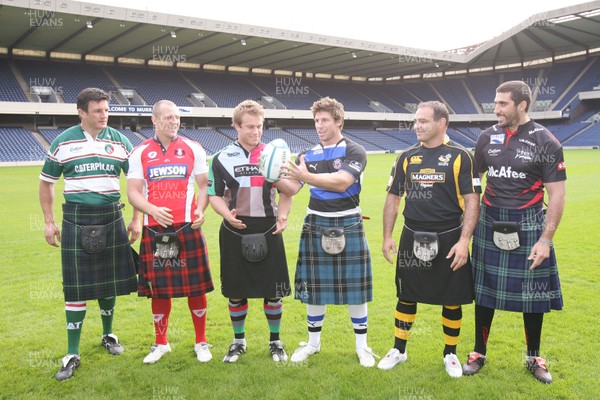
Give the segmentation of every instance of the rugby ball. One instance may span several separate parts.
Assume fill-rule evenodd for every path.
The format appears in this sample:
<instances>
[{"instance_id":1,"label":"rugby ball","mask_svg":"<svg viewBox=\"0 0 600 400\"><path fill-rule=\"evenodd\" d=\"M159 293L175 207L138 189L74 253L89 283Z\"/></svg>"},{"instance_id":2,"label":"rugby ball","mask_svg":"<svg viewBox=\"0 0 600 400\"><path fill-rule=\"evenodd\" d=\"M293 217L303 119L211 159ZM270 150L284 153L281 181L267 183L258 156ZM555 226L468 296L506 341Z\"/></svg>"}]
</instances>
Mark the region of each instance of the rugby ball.
<instances>
[{"instance_id":1,"label":"rugby ball","mask_svg":"<svg viewBox=\"0 0 600 400\"><path fill-rule=\"evenodd\" d=\"M260 159L259 168L261 175L263 175L266 180L270 182L275 182L279 180L281 167L287 164L290 159L291 152L289 147L285 140L278 138L266 144L262 151Z\"/></svg>"}]
</instances>

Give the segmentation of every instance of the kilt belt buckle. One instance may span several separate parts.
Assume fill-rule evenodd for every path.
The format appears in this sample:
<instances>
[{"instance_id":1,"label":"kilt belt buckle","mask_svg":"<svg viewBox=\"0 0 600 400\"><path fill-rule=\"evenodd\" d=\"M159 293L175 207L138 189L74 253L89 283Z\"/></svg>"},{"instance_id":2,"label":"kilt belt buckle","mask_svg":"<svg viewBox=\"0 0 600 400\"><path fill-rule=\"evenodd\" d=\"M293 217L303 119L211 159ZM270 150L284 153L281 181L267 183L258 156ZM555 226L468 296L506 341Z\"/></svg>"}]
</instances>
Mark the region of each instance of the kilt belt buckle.
<instances>
[{"instance_id":1,"label":"kilt belt buckle","mask_svg":"<svg viewBox=\"0 0 600 400\"><path fill-rule=\"evenodd\" d=\"M241 235L241 250L244 257L247 261L252 262L259 262L266 258L268 251L268 246L266 238L264 233L255 233L253 234L245 234Z\"/></svg>"},{"instance_id":2,"label":"kilt belt buckle","mask_svg":"<svg viewBox=\"0 0 600 400\"><path fill-rule=\"evenodd\" d=\"M438 233L434 232L418 231L413 231L413 252L415 256L420 260L427 262L431 261L437 256L439 247L438 240Z\"/></svg>"},{"instance_id":3,"label":"kilt belt buckle","mask_svg":"<svg viewBox=\"0 0 600 400\"><path fill-rule=\"evenodd\" d=\"M103 251L106 247L107 239L107 230L106 225L82 225L81 228L81 234L80 243L81 247L86 253L93 254L99 253Z\"/></svg>"},{"instance_id":4,"label":"kilt belt buckle","mask_svg":"<svg viewBox=\"0 0 600 400\"><path fill-rule=\"evenodd\" d=\"M339 226L335 227L321 227L321 246L324 251L328 254L335 255L340 254L344 250L346 242L345 239L345 231L343 226Z\"/></svg>"},{"instance_id":5,"label":"kilt belt buckle","mask_svg":"<svg viewBox=\"0 0 600 400\"><path fill-rule=\"evenodd\" d=\"M520 247L519 232L519 226L518 222L511 222L493 221L493 242L499 249L507 251L511 251L516 249Z\"/></svg>"},{"instance_id":6,"label":"kilt belt buckle","mask_svg":"<svg viewBox=\"0 0 600 400\"><path fill-rule=\"evenodd\" d=\"M165 259L172 258L177 258L179 251L179 240L176 232L164 232L155 235L154 240L156 248L154 255L156 257Z\"/></svg>"}]
</instances>

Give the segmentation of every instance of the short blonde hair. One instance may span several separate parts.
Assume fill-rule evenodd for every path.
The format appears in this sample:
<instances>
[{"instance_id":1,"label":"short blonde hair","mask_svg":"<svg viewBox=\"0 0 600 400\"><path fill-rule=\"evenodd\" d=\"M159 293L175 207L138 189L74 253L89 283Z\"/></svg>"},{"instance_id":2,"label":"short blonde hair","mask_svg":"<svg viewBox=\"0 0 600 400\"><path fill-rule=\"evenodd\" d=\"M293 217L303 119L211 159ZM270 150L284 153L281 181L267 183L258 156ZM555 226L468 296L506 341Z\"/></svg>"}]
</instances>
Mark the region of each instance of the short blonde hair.
<instances>
[{"instance_id":1,"label":"short blonde hair","mask_svg":"<svg viewBox=\"0 0 600 400\"><path fill-rule=\"evenodd\" d=\"M232 125L241 125L244 114L248 114L259 117L264 121L264 108L257 102L253 100L245 100L237 105L234 110L232 117Z\"/></svg>"}]
</instances>

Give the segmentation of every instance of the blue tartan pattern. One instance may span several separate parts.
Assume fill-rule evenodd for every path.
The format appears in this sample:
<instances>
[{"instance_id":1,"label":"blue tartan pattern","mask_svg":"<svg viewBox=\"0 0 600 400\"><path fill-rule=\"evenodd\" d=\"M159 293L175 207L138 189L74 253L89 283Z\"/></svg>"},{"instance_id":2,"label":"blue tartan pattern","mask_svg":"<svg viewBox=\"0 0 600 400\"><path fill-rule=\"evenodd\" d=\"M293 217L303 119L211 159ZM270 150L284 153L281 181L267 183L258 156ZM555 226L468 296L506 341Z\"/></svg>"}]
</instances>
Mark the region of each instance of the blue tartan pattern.
<instances>
[{"instance_id":1,"label":"blue tartan pattern","mask_svg":"<svg viewBox=\"0 0 600 400\"><path fill-rule=\"evenodd\" d=\"M99 299L136 292L137 281L132 252L121 211L121 205L117 203L100 205L92 205L76 203L64 203L63 208L63 220L61 238L63 289L66 301L79 301ZM107 244L104 250L95 254L86 253L80 246L82 225L106 225L107 233Z\"/></svg>"},{"instance_id":2,"label":"blue tartan pattern","mask_svg":"<svg viewBox=\"0 0 600 400\"><path fill-rule=\"evenodd\" d=\"M534 270L529 270L532 261L527 260L532 248L542 234L543 214L540 208L531 208L524 210L499 209L482 204L479 220L473 238L472 258L476 304L489 308L526 313L543 313L562 309L563 301L554 249L551 249L550 257ZM498 249L493 242L493 221L506 221L519 222L520 228L519 234L520 248L510 251Z\"/></svg>"},{"instance_id":3,"label":"blue tartan pattern","mask_svg":"<svg viewBox=\"0 0 600 400\"><path fill-rule=\"evenodd\" d=\"M300 239L299 250L295 278L295 298L304 303L316 305L335 304L361 304L371 301L373 297L371 256L365 234L361 215L357 214L350 216L329 218L311 214L305 217L304 224ZM321 232L320 227L332 227L335 226L346 226L345 233L346 247L339 255L328 255L321 247Z\"/></svg>"}]
</instances>

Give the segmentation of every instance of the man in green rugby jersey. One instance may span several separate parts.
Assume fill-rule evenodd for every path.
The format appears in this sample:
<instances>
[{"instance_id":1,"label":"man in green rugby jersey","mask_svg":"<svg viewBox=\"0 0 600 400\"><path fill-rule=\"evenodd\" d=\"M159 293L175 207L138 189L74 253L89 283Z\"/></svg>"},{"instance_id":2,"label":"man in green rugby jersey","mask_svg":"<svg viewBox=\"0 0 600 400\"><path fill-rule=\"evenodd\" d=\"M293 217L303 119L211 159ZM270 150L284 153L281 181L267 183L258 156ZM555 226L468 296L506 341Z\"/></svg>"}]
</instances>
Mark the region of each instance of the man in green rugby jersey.
<instances>
[{"instance_id":1,"label":"man in green rugby jersey","mask_svg":"<svg viewBox=\"0 0 600 400\"><path fill-rule=\"evenodd\" d=\"M123 349L112 329L116 296L137 291L136 274L130 244L137 239L141 231L141 214L135 210L130 224L126 230L121 211L123 205L120 201L120 173L128 171L128 157L132 149L130 141L118 131L107 126L109 94L98 88L86 88L77 97L77 108L81 123L66 130L52 142L40 176L39 198L45 221L44 237L49 245L61 247L63 291L65 296L68 343L68 351L55 378L60 381L69 379L80 364L79 345L82 326L86 311L86 300L98 300L103 327L102 344L110 354L117 355L123 353ZM54 185L62 174L64 179L62 233L54 220Z\"/></svg>"}]
</instances>

